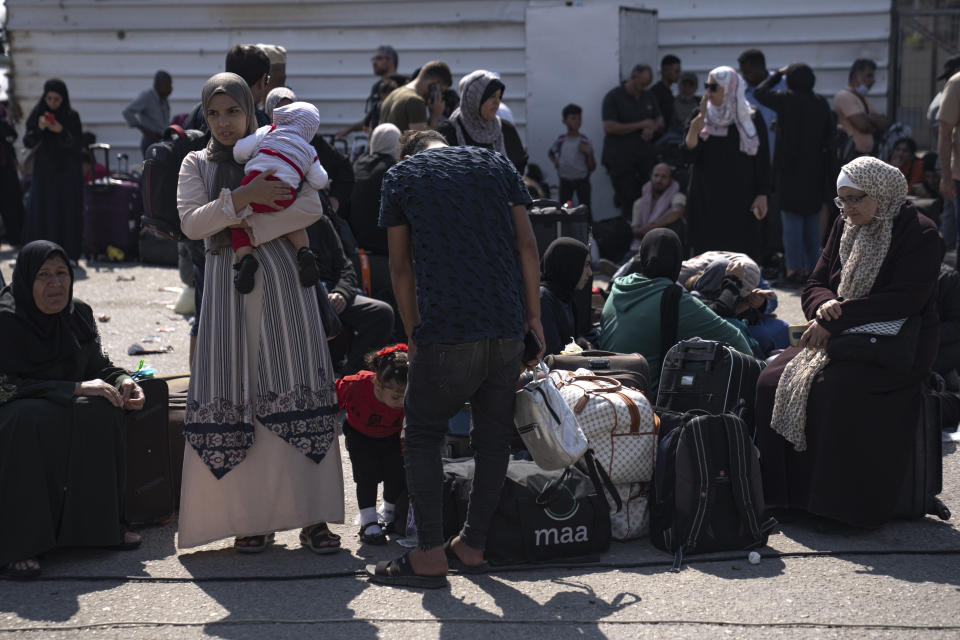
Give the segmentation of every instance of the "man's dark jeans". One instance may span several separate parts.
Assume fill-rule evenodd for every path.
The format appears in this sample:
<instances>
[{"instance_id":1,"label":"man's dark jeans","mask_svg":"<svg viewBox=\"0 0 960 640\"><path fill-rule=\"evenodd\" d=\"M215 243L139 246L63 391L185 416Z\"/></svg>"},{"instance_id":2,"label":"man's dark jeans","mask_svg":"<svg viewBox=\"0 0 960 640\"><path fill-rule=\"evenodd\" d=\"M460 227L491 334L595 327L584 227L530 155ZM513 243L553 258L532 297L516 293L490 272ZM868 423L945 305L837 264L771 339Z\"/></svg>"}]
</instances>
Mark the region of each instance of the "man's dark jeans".
<instances>
[{"instance_id":1,"label":"man's dark jeans","mask_svg":"<svg viewBox=\"0 0 960 640\"><path fill-rule=\"evenodd\" d=\"M578 205L586 205L589 209L591 205L591 188L589 176L582 179L572 180L561 178L559 186L559 199L562 204L572 200L574 193L576 193Z\"/></svg>"},{"instance_id":2,"label":"man's dark jeans","mask_svg":"<svg viewBox=\"0 0 960 640\"><path fill-rule=\"evenodd\" d=\"M408 488L415 515L420 550L428 550L444 544L442 521L442 496L443 474L441 456L449 419L462 409L465 402L471 401L473 420L470 435L476 466L465 524L460 536L471 547L484 550L492 516L497 506L509 459L509 444L514 428L514 404L516 383L523 368L521 359L524 344L519 340L483 339L459 344L437 344L418 347L410 367L405 402L404 453Z\"/></svg>"}]
</instances>

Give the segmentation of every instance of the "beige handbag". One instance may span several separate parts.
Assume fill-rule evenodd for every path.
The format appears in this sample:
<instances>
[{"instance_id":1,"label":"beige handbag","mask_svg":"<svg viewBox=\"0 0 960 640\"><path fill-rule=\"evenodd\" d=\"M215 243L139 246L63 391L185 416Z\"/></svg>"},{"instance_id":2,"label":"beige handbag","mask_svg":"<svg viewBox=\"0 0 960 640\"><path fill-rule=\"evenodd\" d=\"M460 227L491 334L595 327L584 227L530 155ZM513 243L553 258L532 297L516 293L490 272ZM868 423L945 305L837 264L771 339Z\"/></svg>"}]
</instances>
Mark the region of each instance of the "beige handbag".
<instances>
[{"instance_id":1,"label":"beige handbag","mask_svg":"<svg viewBox=\"0 0 960 640\"><path fill-rule=\"evenodd\" d=\"M561 396L573 412L594 453L599 465L606 470L614 484L621 485L651 481L653 476L659 421L645 396L638 391L622 385L615 379L591 375L590 370L580 369L574 372L556 370L550 374Z\"/></svg>"}]
</instances>

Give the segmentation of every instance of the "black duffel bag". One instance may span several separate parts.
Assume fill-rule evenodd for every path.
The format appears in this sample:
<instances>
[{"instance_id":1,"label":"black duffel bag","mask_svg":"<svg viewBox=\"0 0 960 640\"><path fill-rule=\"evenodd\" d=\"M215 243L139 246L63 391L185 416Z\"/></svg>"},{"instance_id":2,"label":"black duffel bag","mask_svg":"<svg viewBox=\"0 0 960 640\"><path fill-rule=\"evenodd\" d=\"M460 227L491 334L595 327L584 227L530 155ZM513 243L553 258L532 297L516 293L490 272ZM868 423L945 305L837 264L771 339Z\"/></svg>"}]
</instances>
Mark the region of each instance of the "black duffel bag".
<instances>
[{"instance_id":1,"label":"black duffel bag","mask_svg":"<svg viewBox=\"0 0 960 640\"><path fill-rule=\"evenodd\" d=\"M609 548L611 539L610 508L602 486L606 481L597 472L598 468L589 452L577 465L561 471L544 471L531 461L510 460L498 506L493 517L487 540L484 559L492 565L505 565L549 561L565 558L592 560ZM444 535L447 539L459 533L465 521L474 472L474 460L444 464ZM620 499L611 482L608 489L620 509Z\"/></svg>"}]
</instances>

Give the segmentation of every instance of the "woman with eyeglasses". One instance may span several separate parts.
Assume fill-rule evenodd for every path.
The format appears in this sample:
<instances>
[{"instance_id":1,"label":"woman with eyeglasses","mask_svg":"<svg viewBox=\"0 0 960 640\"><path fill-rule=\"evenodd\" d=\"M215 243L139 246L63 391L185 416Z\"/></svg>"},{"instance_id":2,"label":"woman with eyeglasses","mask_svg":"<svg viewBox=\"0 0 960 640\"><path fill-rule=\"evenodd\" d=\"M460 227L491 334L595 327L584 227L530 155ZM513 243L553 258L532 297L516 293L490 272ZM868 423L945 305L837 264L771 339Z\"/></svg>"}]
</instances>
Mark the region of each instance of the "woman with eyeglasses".
<instances>
[{"instance_id":1,"label":"woman with eyeglasses","mask_svg":"<svg viewBox=\"0 0 960 640\"><path fill-rule=\"evenodd\" d=\"M692 119L681 148L681 154L692 166L686 216L690 227L691 244L695 255L710 250L725 250L745 253L758 260L759 221L766 217L770 167L766 128L760 115L745 99L745 81L730 67L722 66L711 70L705 85L706 92L701 102L699 113Z\"/></svg>"},{"instance_id":2,"label":"woman with eyeglasses","mask_svg":"<svg viewBox=\"0 0 960 640\"><path fill-rule=\"evenodd\" d=\"M937 352L939 325L935 296L942 245L935 224L906 202L907 183L899 169L866 155L844 165L837 180L837 205L841 210L819 260L802 292L802 307L809 322L798 344L782 353L760 375L757 394L757 442L761 451L765 503L769 506L797 509L857 526L875 526L903 513L897 509L901 489L910 487L908 459L916 426L922 415L921 382L929 373ZM909 356L897 357L898 345L909 345Z\"/></svg>"},{"instance_id":3,"label":"woman with eyeglasses","mask_svg":"<svg viewBox=\"0 0 960 640\"><path fill-rule=\"evenodd\" d=\"M131 551L141 544L141 535L127 531L122 522L125 460L124 434L129 425L124 412L140 410L145 404L144 392L125 370L115 367L102 351L100 337L91 307L74 296L74 278L65 249L51 241L41 240L28 243L19 252L10 285L0 289L0 502L3 525L0 529L0 576L22 580L36 578L40 573L39 555L58 547L104 547Z\"/></svg>"}]
</instances>

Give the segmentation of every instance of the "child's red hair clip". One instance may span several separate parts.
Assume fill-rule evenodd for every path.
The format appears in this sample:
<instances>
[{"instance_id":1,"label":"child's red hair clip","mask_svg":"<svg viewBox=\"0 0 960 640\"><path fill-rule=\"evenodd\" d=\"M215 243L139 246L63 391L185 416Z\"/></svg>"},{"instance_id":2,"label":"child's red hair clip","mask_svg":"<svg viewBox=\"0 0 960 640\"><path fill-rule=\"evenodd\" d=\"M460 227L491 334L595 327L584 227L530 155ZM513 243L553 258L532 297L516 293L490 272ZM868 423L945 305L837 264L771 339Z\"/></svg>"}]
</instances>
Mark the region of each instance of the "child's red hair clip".
<instances>
[{"instance_id":1,"label":"child's red hair clip","mask_svg":"<svg viewBox=\"0 0 960 640\"><path fill-rule=\"evenodd\" d=\"M384 356L392 353L398 351L404 352L408 352L408 346L403 343L399 343L392 346L386 347L380 350L375 354L378 356Z\"/></svg>"}]
</instances>

